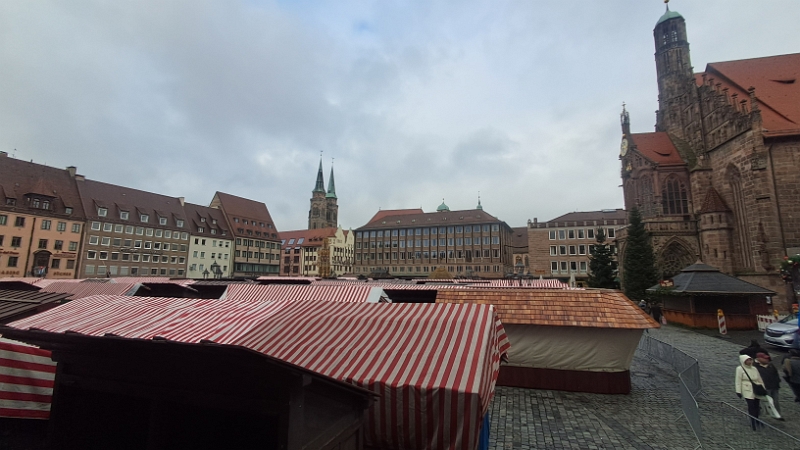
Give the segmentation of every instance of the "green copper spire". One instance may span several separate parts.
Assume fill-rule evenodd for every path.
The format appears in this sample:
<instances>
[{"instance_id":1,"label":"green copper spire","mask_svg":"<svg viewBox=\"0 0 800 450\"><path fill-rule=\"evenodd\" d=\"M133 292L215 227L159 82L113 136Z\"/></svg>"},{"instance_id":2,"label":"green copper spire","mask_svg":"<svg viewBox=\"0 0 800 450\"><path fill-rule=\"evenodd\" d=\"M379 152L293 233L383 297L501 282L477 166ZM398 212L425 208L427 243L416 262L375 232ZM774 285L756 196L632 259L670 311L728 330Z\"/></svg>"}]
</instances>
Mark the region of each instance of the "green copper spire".
<instances>
[{"instance_id":1,"label":"green copper spire","mask_svg":"<svg viewBox=\"0 0 800 450\"><path fill-rule=\"evenodd\" d=\"M320 160L318 172L316 180L316 184L314 190L311 192L315 193L319 192L321 193L325 193L323 174L322 165L322 158L320 158Z\"/></svg>"},{"instance_id":2,"label":"green copper spire","mask_svg":"<svg viewBox=\"0 0 800 450\"><path fill-rule=\"evenodd\" d=\"M443 198L443 201L441 205L437 208L437 212L441 212L450 211L450 209L445 203Z\"/></svg>"},{"instance_id":3,"label":"green copper spire","mask_svg":"<svg viewBox=\"0 0 800 450\"><path fill-rule=\"evenodd\" d=\"M479 210L483 210L483 208L481 204L480 195L479 193L478 198L478 203L476 209Z\"/></svg>"},{"instance_id":4,"label":"green copper spire","mask_svg":"<svg viewBox=\"0 0 800 450\"><path fill-rule=\"evenodd\" d=\"M335 190L334 174L333 165L333 161L332 163L328 186L327 195L326 193L326 198L332 198L336 199L337 198Z\"/></svg>"}]
</instances>

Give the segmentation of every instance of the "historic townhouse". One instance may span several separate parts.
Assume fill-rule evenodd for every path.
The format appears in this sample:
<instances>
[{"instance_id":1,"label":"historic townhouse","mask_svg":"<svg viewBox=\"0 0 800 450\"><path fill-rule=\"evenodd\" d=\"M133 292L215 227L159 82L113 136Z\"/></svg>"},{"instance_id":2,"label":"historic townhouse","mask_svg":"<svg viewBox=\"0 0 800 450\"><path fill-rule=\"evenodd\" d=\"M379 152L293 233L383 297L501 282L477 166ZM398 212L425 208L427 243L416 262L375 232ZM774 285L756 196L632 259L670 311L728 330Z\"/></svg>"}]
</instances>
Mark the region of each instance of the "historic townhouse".
<instances>
[{"instance_id":1,"label":"historic townhouse","mask_svg":"<svg viewBox=\"0 0 800 450\"><path fill-rule=\"evenodd\" d=\"M221 210L189 203L184 203L184 210L190 234L187 269L187 278L227 278L233 274L233 260L234 242L226 220Z\"/></svg>"},{"instance_id":2,"label":"historic townhouse","mask_svg":"<svg viewBox=\"0 0 800 450\"><path fill-rule=\"evenodd\" d=\"M306 230L285 231L280 233L282 248L281 274L285 276L311 276L332 277L352 273L354 233L350 230L339 228L321 228Z\"/></svg>"},{"instance_id":3,"label":"historic townhouse","mask_svg":"<svg viewBox=\"0 0 800 450\"><path fill-rule=\"evenodd\" d=\"M181 198L171 197L77 177L77 183L87 220L87 228L84 239L80 277L146 276L185 277L189 237L189 232Z\"/></svg>"},{"instance_id":4,"label":"historic townhouse","mask_svg":"<svg viewBox=\"0 0 800 450\"><path fill-rule=\"evenodd\" d=\"M618 231L627 226L627 212L621 209L608 209L599 211L569 213L546 222L529 221L527 232L531 274L538 277L557 278L565 283L574 279L578 285L584 285L588 277L588 270L592 245L597 243L596 234L599 229L603 230L606 236L606 243L615 247L615 241Z\"/></svg>"},{"instance_id":5,"label":"historic townhouse","mask_svg":"<svg viewBox=\"0 0 800 450\"><path fill-rule=\"evenodd\" d=\"M513 273L512 248L512 230L506 223L485 212L480 205L475 210L451 211L443 202L434 213L424 213L421 209L380 211L368 223L355 231L355 274L387 273L394 276L426 276L441 266L454 276L476 276L492 278L499 278Z\"/></svg>"},{"instance_id":6,"label":"historic townhouse","mask_svg":"<svg viewBox=\"0 0 800 450\"><path fill-rule=\"evenodd\" d=\"M654 133L632 133L629 113L623 109L621 117L622 136L619 154L626 209L639 207L652 240L662 277L670 277L700 257L706 263L744 280L781 293L776 303L779 309L788 309L784 292L793 295L784 285L776 270L785 255L800 253L800 191L797 180L800 167L800 53L707 64L703 72L695 73L691 63L686 22L680 14L668 9L654 27L655 53L659 102ZM624 234L620 239L620 257L624 259Z\"/></svg>"},{"instance_id":7,"label":"historic townhouse","mask_svg":"<svg viewBox=\"0 0 800 450\"><path fill-rule=\"evenodd\" d=\"M278 275L280 266L280 240L277 230L265 204L217 191L209 207L221 210L225 216L231 234L234 239L233 276L240 277L254 277L266 275Z\"/></svg>"},{"instance_id":8,"label":"historic townhouse","mask_svg":"<svg viewBox=\"0 0 800 450\"><path fill-rule=\"evenodd\" d=\"M4 152L0 152L0 277L17 277L30 276L52 278L75 278L78 266L81 238L83 231L84 214L75 181L75 168L59 169L11 158Z\"/></svg>"}]
</instances>

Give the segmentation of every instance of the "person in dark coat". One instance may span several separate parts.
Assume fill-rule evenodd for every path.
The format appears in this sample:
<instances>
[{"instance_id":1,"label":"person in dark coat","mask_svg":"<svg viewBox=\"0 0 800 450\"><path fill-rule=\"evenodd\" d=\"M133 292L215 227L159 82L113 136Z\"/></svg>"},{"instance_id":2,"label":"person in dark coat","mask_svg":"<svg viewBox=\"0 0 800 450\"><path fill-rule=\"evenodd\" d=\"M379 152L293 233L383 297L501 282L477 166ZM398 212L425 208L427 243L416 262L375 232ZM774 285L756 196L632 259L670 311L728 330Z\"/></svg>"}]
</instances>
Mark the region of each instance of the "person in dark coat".
<instances>
[{"instance_id":1,"label":"person in dark coat","mask_svg":"<svg viewBox=\"0 0 800 450\"><path fill-rule=\"evenodd\" d=\"M748 347L742 349L739 352L740 355L745 355L749 356L754 359L755 359L758 353L763 353L768 355L767 350L763 349L757 341L757 340L753 339Z\"/></svg>"},{"instance_id":2,"label":"person in dark coat","mask_svg":"<svg viewBox=\"0 0 800 450\"><path fill-rule=\"evenodd\" d=\"M781 414L781 410L779 404L780 375L777 369L772 363L770 356L765 353L758 353L756 357L756 362L755 366L761 376L768 394L772 398L775 409ZM782 417L777 420L784 420Z\"/></svg>"}]
</instances>

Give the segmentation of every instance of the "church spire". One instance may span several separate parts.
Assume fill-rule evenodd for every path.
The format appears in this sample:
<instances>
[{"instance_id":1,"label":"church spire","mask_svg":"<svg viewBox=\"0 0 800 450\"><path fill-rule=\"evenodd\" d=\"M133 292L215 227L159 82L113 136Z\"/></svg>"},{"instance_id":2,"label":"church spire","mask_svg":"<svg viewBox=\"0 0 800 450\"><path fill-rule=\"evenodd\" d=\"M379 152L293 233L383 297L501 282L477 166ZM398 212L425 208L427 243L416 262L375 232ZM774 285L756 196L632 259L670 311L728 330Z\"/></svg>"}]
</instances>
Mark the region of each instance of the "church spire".
<instances>
[{"instance_id":1,"label":"church spire","mask_svg":"<svg viewBox=\"0 0 800 450\"><path fill-rule=\"evenodd\" d=\"M312 193L325 193L323 173L322 164L322 158L321 156L318 170L315 187Z\"/></svg>"},{"instance_id":2,"label":"church spire","mask_svg":"<svg viewBox=\"0 0 800 450\"><path fill-rule=\"evenodd\" d=\"M483 210L483 208L481 204L480 193L479 191L478 196L478 203L476 209L479 210Z\"/></svg>"},{"instance_id":3,"label":"church spire","mask_svg":"<svg viewBox=\"0 0 800 450\"><path fill-rule=\"evenodd\" d=\"M329 180L326 198L332 198L336 199L337 198L335 190L334 174L333 163L333 159L332 162Z\"/></svg>"}]
</instances>

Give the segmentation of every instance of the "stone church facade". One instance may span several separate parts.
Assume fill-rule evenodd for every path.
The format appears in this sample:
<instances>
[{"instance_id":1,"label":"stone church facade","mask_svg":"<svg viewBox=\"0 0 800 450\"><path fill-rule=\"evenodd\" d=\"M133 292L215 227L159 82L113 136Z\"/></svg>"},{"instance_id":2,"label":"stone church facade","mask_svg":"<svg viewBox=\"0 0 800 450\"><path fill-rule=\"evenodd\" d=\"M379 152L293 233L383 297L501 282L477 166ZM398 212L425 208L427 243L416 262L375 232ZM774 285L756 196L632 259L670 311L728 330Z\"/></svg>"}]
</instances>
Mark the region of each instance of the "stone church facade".
<instances>
[{"instance_id":1,"label":"stone church facade","mask_svg":"<svg viewBox=\"0 0 800 450\"><path fill-rule=\"evenodd\" d=\"M792 295L778 275L777 268L785 255L800 253L800 79L800 54L793 54L707 64L704 72L694 73L691 65L685 19L679 14L668 9L654 28L659 98L655 132L631 133L629 113L623 108L621 122L623 135L620 148L621 171L626 209L639 208L651 237L659 271L665 279L699 259L739 278L777 292L776 307L785 311ZM625 239L623 232L618 239L623 260Z\"/></svg>"}]
</instances>

